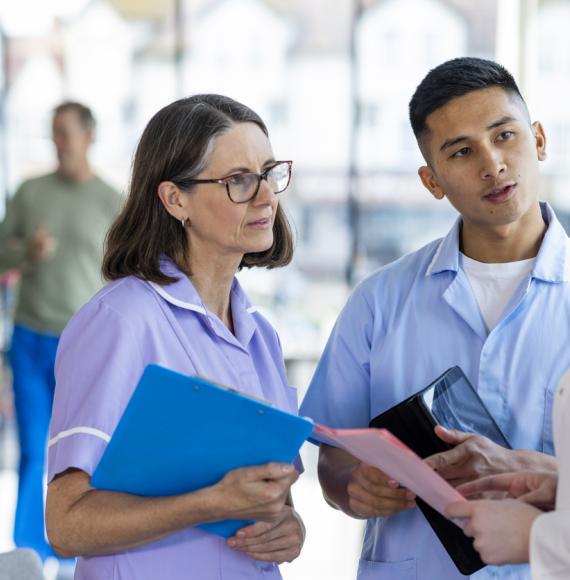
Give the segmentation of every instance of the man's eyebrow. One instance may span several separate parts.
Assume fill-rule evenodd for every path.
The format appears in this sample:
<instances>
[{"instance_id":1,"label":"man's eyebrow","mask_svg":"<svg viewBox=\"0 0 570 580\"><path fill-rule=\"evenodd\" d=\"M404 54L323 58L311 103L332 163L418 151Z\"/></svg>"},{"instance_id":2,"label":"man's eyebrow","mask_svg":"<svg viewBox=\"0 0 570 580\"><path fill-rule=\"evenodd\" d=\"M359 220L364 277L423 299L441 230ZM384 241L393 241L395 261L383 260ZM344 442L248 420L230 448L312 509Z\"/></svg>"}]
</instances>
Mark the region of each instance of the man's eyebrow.
<instances>
[{"instance_id":1,"label":"man's eyebrow","mask_svg":"<svg viewBox=\"0 0 570 580\"><path fill-rule=\"evenodd\" d=\"M462 135L457 137L447 139L440 148L440 152L461 142L469 139L469 136L465 135ZM511 122L516 121L515 117L509 116L504 116L486 127L486 130L491 130Z\"/></svg>"},{"instance_id":2,"label":"man's eyebrow","mask_svg":"<svg viewBox=\"0 0 570 580\"><path fill-rule=\"evenodd\" d=\"M457 137L447 139L440 148L440 152L460 142L468 140L470 138L466 135L462 135Z\"/></svg>"},{"instance_id":3,"label":"man's eyebrow","mask_svg":"<svg viewBox=\"0 0 570 580\"><path fill-rule=\"evenodd\" d=\"M514 117L506 115L493 123L487 127L487 131L498 127L517 120Z\"/></svg>"}]
</instances>

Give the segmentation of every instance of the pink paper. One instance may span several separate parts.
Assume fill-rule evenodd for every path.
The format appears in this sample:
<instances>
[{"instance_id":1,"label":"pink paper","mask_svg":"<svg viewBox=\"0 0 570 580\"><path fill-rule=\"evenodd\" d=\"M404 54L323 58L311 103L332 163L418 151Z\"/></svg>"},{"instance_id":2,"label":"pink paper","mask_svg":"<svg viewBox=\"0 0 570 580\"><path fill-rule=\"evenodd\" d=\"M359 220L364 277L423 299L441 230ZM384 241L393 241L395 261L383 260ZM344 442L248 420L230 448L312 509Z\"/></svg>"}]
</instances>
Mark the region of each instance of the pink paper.
<instances>
[{"instance_id":1,"label":"pink paper","mask_svg":"<svg viewBox=\"0 0 570 580\"><path fill-rule=\"evenodd\" d=\"M466 501L464 497L416 454L388 431L384 429L333 429L317 424L313 432L312 437L327 443L327 440L344 449L365 463L378 468L403 485L411 490L445 517L445 508L449 503L457 501ZM462 522L455 522L460 526Z\"/></svg>"}]
</instances>

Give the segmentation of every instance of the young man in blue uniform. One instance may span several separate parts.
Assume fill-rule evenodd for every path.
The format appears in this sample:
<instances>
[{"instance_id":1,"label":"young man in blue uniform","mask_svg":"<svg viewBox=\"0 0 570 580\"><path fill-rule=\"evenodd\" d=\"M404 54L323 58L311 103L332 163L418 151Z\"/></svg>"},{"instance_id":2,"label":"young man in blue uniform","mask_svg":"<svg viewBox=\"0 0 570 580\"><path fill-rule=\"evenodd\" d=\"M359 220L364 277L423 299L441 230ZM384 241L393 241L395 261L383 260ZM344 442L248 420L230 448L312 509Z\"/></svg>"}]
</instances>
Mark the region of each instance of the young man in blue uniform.
<instances>
[{"instance_id":1,"label":"young man in blue uniform","mask_svg":"<svg viewBox=\"0 0 570 580\"><path fill-rule=\"evenodd\" d=\"M453 485L490 473L528 469L554 469L551 420L553 395L561 375L570 363L570 291L570 253L567 237L549 205L538 201L539 163L546 157L546 137L541 123L531 123L527 107L512 76L497 63L480 59L459 57L432 70L419 85L410 103L410 121L426 163L418 172L423 184L437 201L446 197L461 215L447 236L381 269L358 286L339 317L314 376L300 413L332 427L367 427L370 420L423 387L447 369L458 364L470 380L516 451L507 451L484 438L469 434L438 432L439 436L456 447L429 460ZM414 496L377 469L367 466L340 449L321 445L319 462L319 476L328 502L352 516L368 520L358 575L359 580L443 580L463 578L414 502ZM527 565L498 568L486 567L472 576L478 580L490 578L529 579Z\"/></svg>"}]
</instances>

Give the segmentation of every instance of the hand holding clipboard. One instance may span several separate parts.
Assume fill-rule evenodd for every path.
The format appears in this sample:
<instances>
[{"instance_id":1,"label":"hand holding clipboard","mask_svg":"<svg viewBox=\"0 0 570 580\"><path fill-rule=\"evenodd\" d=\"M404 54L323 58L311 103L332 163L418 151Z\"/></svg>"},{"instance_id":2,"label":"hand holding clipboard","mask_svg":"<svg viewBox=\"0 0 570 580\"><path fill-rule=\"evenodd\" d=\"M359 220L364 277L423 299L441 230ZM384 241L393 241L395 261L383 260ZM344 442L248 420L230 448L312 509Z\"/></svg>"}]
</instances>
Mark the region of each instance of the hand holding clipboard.
<instances>
[{"instance_id":1,"label":"hand holding clipboard","mask_svg":"<svg viewBox=\"0 0 570 580\"><path fill-rule=\"evenodd\" d=\"M149 365L145 370L93 475L91 482L95 488L147 496L169 496L190 492L222 482L227 477L226 488L232 488L232 471L241 468L265 465L270 462L291 463L297 456L301 445L313 429L313 422L275 408L262 401L197 377L183 375L156 365ZM241 519L237 518L202 524L200 528L227 538L243 527L253 523L253 519Z\"/></svg>"}]
</instances>

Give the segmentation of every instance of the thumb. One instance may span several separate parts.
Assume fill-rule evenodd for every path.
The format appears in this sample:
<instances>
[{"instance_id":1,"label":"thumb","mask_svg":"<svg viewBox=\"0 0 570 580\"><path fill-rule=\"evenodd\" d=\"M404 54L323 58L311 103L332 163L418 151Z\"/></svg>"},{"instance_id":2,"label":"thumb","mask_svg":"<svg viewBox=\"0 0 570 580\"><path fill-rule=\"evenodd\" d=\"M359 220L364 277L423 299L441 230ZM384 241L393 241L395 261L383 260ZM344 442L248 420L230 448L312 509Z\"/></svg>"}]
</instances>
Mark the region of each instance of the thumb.
<instances>
[{"instance_id":1,"label":"thumb","mask_svg":"<svg viewBox=\"0 0 570 580\"><path fill-rule=\"evenodd\" d=\"M552 506L554 497L541 488L540 488L521 495L517 499L531 505L538 507L544 507L548 508Z\"/></svg>"},{"instance_id":2,"label":"thumb","mask_svg":"<svg viewBox=\"0 0 570 580\"><path fill-rule=\"evenodd\" d=\"M250 481L263 480L276 480L293 477L296 472L294 465L283 463L272 462L267 464L243 468L247 475L247 477Z\"/></svg>"},{"instance_id":3,"label":"thumb","mask_svg":"<svg viewBox=\"0 0 570 580\"><path fill-rule=\"evenodd\" d=\"M456 445L465 441L469 438L473 436L473 433L463 432L453 429L448 429L438 424L434 429L437 436L443 441L447 443L452 445Z\"/></svg>"}]
</instances>

